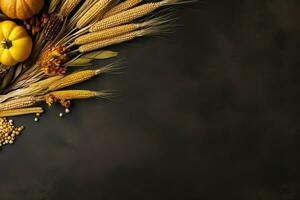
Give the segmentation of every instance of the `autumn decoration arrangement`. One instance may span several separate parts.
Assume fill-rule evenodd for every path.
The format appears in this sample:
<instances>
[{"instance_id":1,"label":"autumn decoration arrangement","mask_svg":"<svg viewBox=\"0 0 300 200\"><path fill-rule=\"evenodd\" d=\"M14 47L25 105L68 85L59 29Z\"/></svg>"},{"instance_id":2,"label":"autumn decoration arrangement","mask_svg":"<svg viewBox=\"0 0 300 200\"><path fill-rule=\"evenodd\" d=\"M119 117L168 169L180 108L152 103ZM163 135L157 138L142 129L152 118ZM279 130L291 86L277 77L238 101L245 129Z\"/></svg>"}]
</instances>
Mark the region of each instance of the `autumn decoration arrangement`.
<instances>
[{"instance_id":1,"label":"autumn decoration arrangement","mask_svg":"<svg viewBox=\"0 0 300 200\"><path fill-rule=\"evenodd\" d=\"M120 68L116 63L100 67L95 66L94 60L109 59L119 54L106 48L110 46L140 37L167 32L170 27L171 16L161 11L163 8L187 2L186 0L164 0L154 1L132 0L6 0L0 0L1 11L0 20L0 145L13 144L17 136L21 134L24 127L16 127L11 119L6 118L22 115L35 114L34 120L38 121L46 106L51 107L55 103L60 103L65 109L65 113L59 113L60 117L70 112L71 100L76 99L97 98L110 98L114 93L109 90L92 91L87 89L79 90L70 90L68 87L82 82L105 73L119 72Z\"/></svg>"}]
</instances>

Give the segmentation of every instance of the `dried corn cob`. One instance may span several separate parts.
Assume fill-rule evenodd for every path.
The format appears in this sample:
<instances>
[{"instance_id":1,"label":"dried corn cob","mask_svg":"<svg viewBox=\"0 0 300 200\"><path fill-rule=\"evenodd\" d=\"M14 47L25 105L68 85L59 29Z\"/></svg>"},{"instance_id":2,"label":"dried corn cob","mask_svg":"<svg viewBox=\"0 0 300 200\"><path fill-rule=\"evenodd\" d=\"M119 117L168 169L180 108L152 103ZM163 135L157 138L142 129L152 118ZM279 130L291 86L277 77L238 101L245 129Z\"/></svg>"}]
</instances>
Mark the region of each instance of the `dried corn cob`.
<instances>
[{"instance_id":1,"label":"dried corn cob","mask_svg":"<svg viewBox=\"0 0 300 200\"><path fill-rule=\"evenodd\" d=\"M33 106L36 102L36 101L35 97L31 96L27 97L26 97L13 100L8 101L4 103L1 103L0 106L0 111L16 109L28 107Z\"/></svg>"},{"instance_id":2,"label":"dried corn cob","mask_svg":"<svg viewBox=\"0 0 300 200\"><path fill-rule=\"evenodd\" d=\"M61 89L69 86L74 85L78 83L83 82L91 78L100 74L110 72L114 70L114 65L110 65L106 66L96 70L85 70L73 73L73 74L68 75L61 79L50 84L48 88L48 91L52 91Z\"/></svg>"},{"instance_id":3,"label":"dried corn cob","mask_svg":"<svg viewBox=\"0 0 300 200\"><path fill-rule=\"evenodd\" d=\"M84 27L94 20L95 19L104 13L104 9L109 5L112 0L100 0L100 1L94 4L89 11L84 14L79 20L76 25L77 28L80 29Z\"/></svg>"},{"instance_id":4,"label":"dried corn cob","mask_svg":"<svg viewBox=\"0 0 300 200\"><path fill-rule=\"evenodd\" d=\"M49 85L48 90L48 91L52 91L67 87L73 85L87 80L95 76L97 72L95 71L97 70L86 70L78 72L68 75L62 79Z\"/></svg>"},{"instance_id":5,"label":"dried corn cob","mask_svg":"<svg viewBox=\"0 0 300 200\"><path fill-rule=\"evenodd\" d=\"M129 9L133 7L143 1L141 0L125 0L125 1L117 5L110 10L106 13L105 14L103 18L107 18L108 17L116 14L125 10Z\"/></svg>"},{"instance_id":6,"label":"dried corn cob","mask_svg":"<svg viewBox=\"0 0 300 200\"><path fill-rule=\"evenodd\" d=\"M39 114L44 112L43 108L39 107L29 107L31 108L26 108L16 109L12 110L0 111L0 117L8 117L24 115L33 114Z\"/></svg>"},{"instance_id":7,"label":"dried corn cob","mask_svg":"<svg viewBox=\"0 0 300 200\"><path fill-rule=\"evenodd\" d=\"M100 93L95 91L85 90L65 90L63 91L55 91L48 94L45 96L52 96L56 98L56 99L65 100L79 99L83 99L95 97L98 97Z\"/></svg>"},{"instance_id":8,"label":"dried corn cob","mask_svg":"<svg viewBox=\"0 0 300 200\"><path fill-rule=\"evenodd\" d=\"M32 85L29 86L29 88L33 87L45 89L51 84L54 82L59 80L63 78L63 75L59 75L51 77L50 77L37 82L32 84Z\"/></svg>"},{"instance_id":9,"label":"dried corn cob","mask_svg":"<svg viewBox=\"0 0 300 200\"><path fill-rule=\"evenodd\" d=\"M151 29L149 27L148 29L144 29L135 31L121 35L116 37L98 41L90 43L83 45L82 45L77 49L82 53L83 53L91 51L112 45L117 44L134 39L135 38L144 36L152 33Z\"/></svg>"},{"instance_id":10,"label":"dried corn cob","mask_svg":"<svg viewBox=\"0 0 300 200\"><path fill-rule=\"evenodd\" d=\"M62 29L64 23L64 19L62 15L54 14L55 15L51 15L51 16L48 23L47 24L44 30L45 38L50 41L54 39L53 38L57 36L57 34L61 31L61 27Z\"/></svg>"},{"instance_id":11,"label":"dried corn cob","mask_svg":"<svg viewBox=\"0 0 300 200\"><path fill-rule=\"evenodd\" d=\"M96 32L88 33L77 38L74 42L76 45L80 45L89 43L110 38L117 36L134 31L138 29L154 26L159 26L167 23L171 21L171 17L168 15L162 15L164 16L157 17L147 21L140 23L134 23L118 26L104 30Z\"/></svg>"},{"instance_id":12,"label":"dried corn cob","mask_svg":"<svg viewBox=\"0 0 300 200\"><path fill-rule=\"evenodd\" d=\"M86 90L64 90L62 91L57 91L51 92L46 95L45 94L45 99L46 103L50 106L54 103L56 102L60 102L64 107L69 107L70 105L70 101L68 100L77 99L84 99L97 97L106 98L111 94L107 92L101 92Z\"/></svg>"},{"instance_id":13,"label":"dried corn cob","mask_svg":"<svg viewBox=\"0 0 300 200\"><path fill-rule=\"evenodd\" d=\"M91 33L88 33L75 39L74 43L77 45L80 45L90 43L96 41L114 37L115 36L117 36L126 33L136 30L140 28L139 24L125 24L127 25L123 25L115 27L100 31Z\"/></svg>"},{"instance_id":14,"label":"dried corn cob","mask_svg":"<svg viewBox=\"0 0 300 200\"><path fill-rule=\"evenodd\" d=\"M66 1L65 1L60 10L59 14L64 17L68 16L73 10L81 1L82 0L68 0Z\"/></svg>"},{"instance_id":15,"label":"dried corn cob","mask_svg":"<svg viewBox=\"0 0 300 200\"><path fill-rule=\"evenodd\" d=\"M186 1L184 0L163 0L163 1L152 3L147 3L124 11L117 14L103 19L91 26L89 30L91 32L93 32L110 28L116 26L124 24L141 17L146 15L159 8L165 6L176 4L184 3Z\"/></svg>"}]
</instances>

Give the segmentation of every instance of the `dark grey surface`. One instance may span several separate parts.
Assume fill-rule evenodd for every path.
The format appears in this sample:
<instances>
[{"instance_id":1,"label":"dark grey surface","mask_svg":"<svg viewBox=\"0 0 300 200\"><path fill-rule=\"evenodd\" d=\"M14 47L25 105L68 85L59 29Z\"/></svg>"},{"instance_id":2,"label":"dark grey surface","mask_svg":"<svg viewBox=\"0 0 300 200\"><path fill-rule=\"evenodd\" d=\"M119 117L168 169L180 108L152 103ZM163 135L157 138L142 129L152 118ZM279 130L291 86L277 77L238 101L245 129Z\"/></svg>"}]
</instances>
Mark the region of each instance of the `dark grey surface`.
<instances>
[{"instance_id":1,"label":"dark grey surface","mask_svg":"<svg viewBox=\"0 0 300 200\"><path fill-rule=\"evenodd\" d=\"M57 106L41 118L41 123L34 123L32 117L18 118L17 123L27 125L27 129L14 146L6 148L0 153L0 200L6 200L109 199L119 200L190 199L289 200L300 199L299 170L299 63L300 30L299 32L300 2L297 0L212 0L199 4L182 7L175 12L180 18L178 23L183 25L177 32L163 39L153 38L143 39L117 46L112 48L122 53L119 57L124 59L128 68L124 74L115 76L105 76L82 84L79 88L104 89L116 89L121 91L121 96L111 102L92 100L77 102L72 114L62 119L57 116L61 109Z\"/></svg>"}]
</instances>

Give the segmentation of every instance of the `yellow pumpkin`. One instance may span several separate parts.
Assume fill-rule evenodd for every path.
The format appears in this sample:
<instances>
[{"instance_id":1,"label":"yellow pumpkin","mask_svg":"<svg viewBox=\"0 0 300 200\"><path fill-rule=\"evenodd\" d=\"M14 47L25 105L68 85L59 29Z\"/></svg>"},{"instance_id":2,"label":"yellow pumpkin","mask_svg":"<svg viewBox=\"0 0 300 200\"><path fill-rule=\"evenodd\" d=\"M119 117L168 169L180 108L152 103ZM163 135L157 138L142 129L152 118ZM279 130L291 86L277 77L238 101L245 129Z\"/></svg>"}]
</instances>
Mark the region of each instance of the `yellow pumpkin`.
<instances>
[{"instance_id":1,"label":"yellow pumpkin","mask_svg":"<svg viewBox=\"0 0 300 200\"><path fill-rule=\"evenodd\" d=\"M44 5L44 0L0 0L0 5L2 12L10 18L14 19L18 19L25 20L30 18L36 14L37 14L40 12Z\"/></svg>"},{"instance_id":2,"label":"yellow pumpkin","mask_svg":"<svg viewBox=\"0 0 300 200\"><path fill-rule=\"evenodd\" d=\"M30 55L32 48L33 44L31 38L23 27L18 25L14 22L10 21L7 20L0 23L0 62L1 64L9 66L17 64L19 62L25 61Z\"/></svg>"}]
</instances>

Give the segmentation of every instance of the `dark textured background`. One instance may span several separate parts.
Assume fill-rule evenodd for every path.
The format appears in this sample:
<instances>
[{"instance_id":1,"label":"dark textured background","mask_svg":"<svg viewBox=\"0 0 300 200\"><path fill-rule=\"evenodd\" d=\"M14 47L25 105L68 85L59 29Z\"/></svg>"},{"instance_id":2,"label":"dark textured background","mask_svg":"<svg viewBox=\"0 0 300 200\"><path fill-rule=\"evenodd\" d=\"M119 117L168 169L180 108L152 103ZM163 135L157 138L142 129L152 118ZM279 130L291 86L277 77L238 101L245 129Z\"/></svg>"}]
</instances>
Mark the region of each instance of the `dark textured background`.
<instances>
[{"instance_id":1,"label":"dark textured background","mask_svg":"<svg viewBox=\"0 0 300 200\"><path fill-rule=\"evenodd\" d=\"M177 23L182 25L176 32L162 39L154 38L141 39L112 48L120 52L128 67L123 75L107 76L82 84L80 88L107 89L116 89L121 91L121 96L111 102L92 100L77 102L72 114L61 120L57 115L62 109L58 106L42 117L40 123L34 123L32 117L18 118L17 123L27 125L27 129L14 146L5 148L0 155L0 200L71 200L94 199L119 200L160 200L173 199L190 200L194 199L211 200L227 199L250 200L292 200L300 199L299 113L300 15L300 0L205 0L204 3L181 7L175 11L180 18Z\"/></svg>"}]
</instances>

